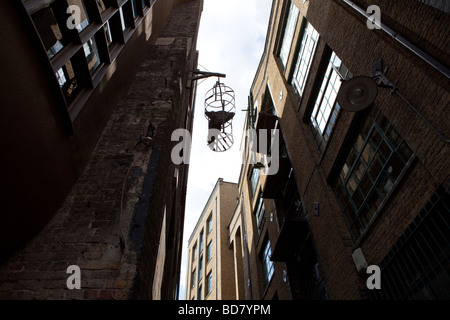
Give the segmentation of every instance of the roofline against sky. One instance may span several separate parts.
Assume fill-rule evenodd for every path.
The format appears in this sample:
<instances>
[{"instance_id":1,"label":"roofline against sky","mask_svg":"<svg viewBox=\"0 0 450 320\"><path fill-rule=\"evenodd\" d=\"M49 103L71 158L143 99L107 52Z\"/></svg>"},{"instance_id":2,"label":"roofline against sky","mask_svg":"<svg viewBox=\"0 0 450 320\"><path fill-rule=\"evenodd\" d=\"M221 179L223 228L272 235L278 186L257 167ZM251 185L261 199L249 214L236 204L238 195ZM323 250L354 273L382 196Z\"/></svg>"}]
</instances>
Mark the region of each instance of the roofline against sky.
<instances>
[{"instance_id":1,"label":"roofline against sky","mask_svg":"<svg viewBox=\"0 0 450 320\"><path fill-rule=\"evenodd\" d=\"M218 179L214 187L209 196L208 200L205 205L201 215L200 215L188 241L188 248L190 244L192 239L192 238L196 232L200 223L203 219L204 216L206 212L206 209L209 208L213 198L213 195L216 194L219 188L220 184L220 182L224 183L233 184L238 184L232 182L224 181L223 178L218 178Z\"/></svg>"}]
</instances>

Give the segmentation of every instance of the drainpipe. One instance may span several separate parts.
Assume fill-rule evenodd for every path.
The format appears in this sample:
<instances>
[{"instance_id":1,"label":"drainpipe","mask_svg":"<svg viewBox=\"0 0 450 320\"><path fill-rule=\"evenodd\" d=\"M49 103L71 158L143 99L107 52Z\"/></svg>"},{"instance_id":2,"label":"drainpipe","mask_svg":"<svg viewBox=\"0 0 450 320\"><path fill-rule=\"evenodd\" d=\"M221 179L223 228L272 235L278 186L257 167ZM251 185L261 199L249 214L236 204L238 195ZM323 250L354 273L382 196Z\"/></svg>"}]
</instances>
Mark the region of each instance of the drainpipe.
<instances>
[{"instance_id":1,"label":"drainpipe","mask_svg":"<svg viewBox=\"0 0 450 320\"><path fill-rule=\"evenodd\" d=\"M427 53L399 34L380 21L374 21L375 24L394 39L415 54L446 77L450 79L450 69L432 56ZM368 13L352 1L350 0L341 0L345 3L351 7L356 11L368 19L372 17Z\"/></svg>"}]
</instances>

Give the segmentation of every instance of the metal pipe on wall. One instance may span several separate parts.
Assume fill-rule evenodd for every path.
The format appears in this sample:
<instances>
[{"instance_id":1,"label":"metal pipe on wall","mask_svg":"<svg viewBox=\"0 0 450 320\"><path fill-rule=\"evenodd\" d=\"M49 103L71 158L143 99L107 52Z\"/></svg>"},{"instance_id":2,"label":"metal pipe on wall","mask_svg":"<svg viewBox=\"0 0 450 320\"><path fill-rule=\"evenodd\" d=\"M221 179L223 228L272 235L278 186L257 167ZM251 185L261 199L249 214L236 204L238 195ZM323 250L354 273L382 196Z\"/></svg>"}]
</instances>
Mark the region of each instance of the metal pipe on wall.
<instances>
[{"instance_id":1,"label":"metal pipe on wall","mask_svg":"<svg viewBox=\"0 0 450 320\"><path fill-rule=\"evenodd\" d=\"M427 53L420 48L386 25L380 21L374 21L374 23L390 36L419 57L442 74L448 78L450 78L450 69L432 56ZM351 7L356 11L364 16L368 19L372 17L368 13L352 1L350 0L341 0L345 3Z\"/></svg>"}]
</instances>

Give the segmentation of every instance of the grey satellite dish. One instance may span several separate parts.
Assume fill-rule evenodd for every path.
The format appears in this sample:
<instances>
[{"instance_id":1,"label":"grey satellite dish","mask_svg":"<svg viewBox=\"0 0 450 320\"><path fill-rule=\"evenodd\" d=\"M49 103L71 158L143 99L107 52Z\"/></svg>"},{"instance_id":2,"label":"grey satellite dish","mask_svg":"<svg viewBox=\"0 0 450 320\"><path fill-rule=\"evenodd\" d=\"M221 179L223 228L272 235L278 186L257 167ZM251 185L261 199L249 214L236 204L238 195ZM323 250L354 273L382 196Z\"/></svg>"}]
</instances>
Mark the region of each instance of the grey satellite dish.
<instances>
[{"instance_id":1,"label":"grey satellite dish","mask_svg":"<svg viewBox=\"0 0 450 320\"><path fill-rule=\"evenodd\" d=\"M337 98L338 103L341 108L347 111L354 112L362 110L368 107L372 104L375 99L377 95L378 87L376 83L372 78L365 76L357 76L343 82L338 93Z\"/></svg>"}]
</instances>

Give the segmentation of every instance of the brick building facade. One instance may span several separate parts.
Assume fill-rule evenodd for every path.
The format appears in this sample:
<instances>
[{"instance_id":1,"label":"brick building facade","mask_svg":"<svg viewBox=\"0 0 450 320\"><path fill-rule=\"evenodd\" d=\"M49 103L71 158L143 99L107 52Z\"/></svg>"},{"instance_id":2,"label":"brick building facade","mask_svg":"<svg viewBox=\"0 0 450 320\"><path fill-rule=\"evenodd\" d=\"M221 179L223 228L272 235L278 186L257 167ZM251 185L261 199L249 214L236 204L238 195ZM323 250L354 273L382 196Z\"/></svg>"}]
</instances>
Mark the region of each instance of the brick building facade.
<instances>
[{"instance_id":1,"label":"brick building facade","mask_svg":"<svg viewBox=\"0 0 450 320\"><path fill-rule=\"evenodd\" d=\"M1 2L2 37L5 41L0 53L5 62L1 81L1 172L0 299L173 299L178 296L188 164L175 165L171 159L172 149L177 142L170 141L172 132L180 127L192 131L193 99L191 72L197 68L196 38L203 4L202 0L174 1L101 0L95 1L80 0L30 1ZM77 5L81 10L81 22L75 30L65 26L67 5ZM69 290L66 282L70 275L66 271L71 264L80 267L81 289Z\"/></svg>"},{"instance_id":2,"label":"brick building facade","mask_svg":"<svg viewBox=\"0 0 450 320\"><path fill-rule=\"evenodd\" d=\"M188 241L188 245L185 298L187 300L236 300L236 295L235 278L237 273L242 271L235 266L233 252L230 248L228 234L227 230L229 222L236 206L238 192L237 188L237 184L224 181L219 178L208 200Z\"/></svg>"},{"instance_id":3,"label":"brick building facade","mask_svg":"<svg viewBox=\"0 0 450 320\"><path fill-rule=\"evenodd\" d=\"M450 159L449 136L449 39L450 25L445 5L430 1L337 1L274 0L267 35L264 53L250 91L247 129L256 129L257 140L244 133L242 147L244 163L239 182L240 205L233 216L230 231L230 239L239 239L240 246L234 248L242 265L243 275L236 285L239 289L239 298L252 299L448 299L450 295L449 269ZM342 84L353 78L364 76L372 77L375 70L381 71L386 78L378 79L377 96L370 106L358 112L346 111L336 100ZM279 144L269 143L267 153L259 145L257 154L250 151L265 133L259 129L279 129ZM376 5L380 10L384 29L368 28L368 18L363 14L370 5ZM379 266L381 271L381 289L368 290L366 268L371 265ZM279 150L279 169L276 175L262 175L260 166L275 153L271 148ZM397 85L387 89L380 84Z\"/></svg>"}]
</instances>

